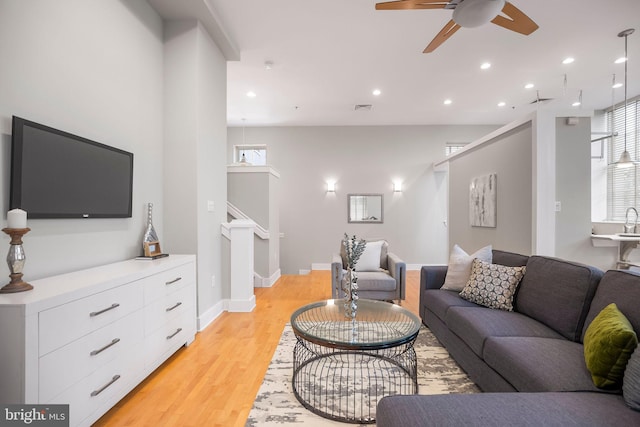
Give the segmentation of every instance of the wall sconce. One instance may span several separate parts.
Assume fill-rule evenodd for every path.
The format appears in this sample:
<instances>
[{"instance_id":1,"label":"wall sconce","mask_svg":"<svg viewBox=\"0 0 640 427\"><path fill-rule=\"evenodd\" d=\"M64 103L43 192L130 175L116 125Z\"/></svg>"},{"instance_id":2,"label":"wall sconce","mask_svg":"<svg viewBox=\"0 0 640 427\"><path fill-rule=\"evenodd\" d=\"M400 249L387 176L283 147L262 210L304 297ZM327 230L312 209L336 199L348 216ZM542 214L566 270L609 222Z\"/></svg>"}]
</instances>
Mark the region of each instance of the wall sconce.
<instances>
[{"instance_id":1,"label":"wall sconce","mask_svg":"<svg viewBox=\"0 0 640 427\"><path fill-rule=\"evenodd\" d=\"M400 181L394 181L393 186L394 184L394 192L402 192L402 182Z\"/></svg>"},{"instance_id":2,"label":"wall sconce","mask_svg":"<svg viewBox=\"0 0 640 427\"><path fill-rule=\"evenodd\" d=\"M335 181L327 181L327 192L335 192Z\"/></svg>"}]
</instances>

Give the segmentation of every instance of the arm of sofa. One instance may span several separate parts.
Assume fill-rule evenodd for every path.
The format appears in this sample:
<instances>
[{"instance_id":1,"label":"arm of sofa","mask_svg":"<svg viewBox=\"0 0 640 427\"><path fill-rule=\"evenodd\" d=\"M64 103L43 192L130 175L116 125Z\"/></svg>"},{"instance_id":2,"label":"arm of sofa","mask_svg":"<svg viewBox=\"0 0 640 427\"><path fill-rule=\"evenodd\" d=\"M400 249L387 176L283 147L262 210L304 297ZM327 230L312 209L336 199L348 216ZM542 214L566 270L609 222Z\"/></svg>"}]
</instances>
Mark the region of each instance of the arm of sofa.
<instances>
[{"instance_id":1,"label":"arm of sofa","mask_svg":"<svg viewBox=\"0 0 640 427\"><path fill-rule=\"evenodd\" d=\"M341 256L337 254L332 254L331 271L331 282L332 298L335 299L344 297L344 293L342 291L341 285L343 278L344 273Z\"/></svg>"},{"instance_id":2,"label":"arm of sofa","mask_svg":"<svg viewBox=\"0 0 640 427\"><path fill-rule=\"evenodd\" d=\"M430 266L422 266L420 276L420 290L433 289L440 289L444 283L448 267L445 265L434 265Z\"/></svg>"},{"instance_id":3,"label":"arm of sofa","mask_svg":"<svg viewBox=\"0 0 640 427\"><path fill-rule=\"evenodd\" d=\"M389 252L387 257L388 267L389 274L396 280L398 295L399 300L405 300L406 280L406 263L403 261L396 255L390 252Z\"/></svg>"}]
</instances>

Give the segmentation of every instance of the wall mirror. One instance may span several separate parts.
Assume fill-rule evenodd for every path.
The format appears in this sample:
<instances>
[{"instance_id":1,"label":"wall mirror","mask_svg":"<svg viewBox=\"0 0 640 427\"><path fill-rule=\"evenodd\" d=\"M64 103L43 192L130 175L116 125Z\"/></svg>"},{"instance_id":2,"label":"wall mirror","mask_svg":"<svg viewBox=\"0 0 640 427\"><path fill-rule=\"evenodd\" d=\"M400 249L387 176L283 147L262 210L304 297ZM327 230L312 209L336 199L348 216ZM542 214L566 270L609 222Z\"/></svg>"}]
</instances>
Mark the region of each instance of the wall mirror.
<instances>
[{"instance_id":1,"label":"wall mirror","mask_svg":"<svg viewBox=\"0 0 640 427\"><path fill-rule=\"evenodd\" d=\"M348 223L383 223L383 194L348 194Z\"/></svg>"}]
</instances>

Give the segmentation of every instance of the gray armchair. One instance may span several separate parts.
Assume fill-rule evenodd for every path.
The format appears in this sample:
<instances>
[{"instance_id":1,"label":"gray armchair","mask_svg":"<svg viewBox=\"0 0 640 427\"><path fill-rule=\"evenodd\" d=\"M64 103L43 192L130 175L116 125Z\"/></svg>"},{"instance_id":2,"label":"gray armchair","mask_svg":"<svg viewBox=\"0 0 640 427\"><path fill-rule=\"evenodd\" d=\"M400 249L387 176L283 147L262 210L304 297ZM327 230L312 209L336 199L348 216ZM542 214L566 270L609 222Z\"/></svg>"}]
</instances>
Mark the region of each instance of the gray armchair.
<instances>
[{"instance_id":1,"label":"gray armchair","mask_svg":"<svg viewBox=\"0 0 640 427\"><path fill-rule=\"evenodd\" d=\"M406 275L406 263L394 254L387 251L386 241L381 256L380 268L375 271L359 271L356 264L358 291L359 298L378 300L396 300L400 301L405 299ZM343 255L334 254L332 258L331 268L332 280L332 299L344 298L345 294L342 290L342 284L346 271L346 263L343 259Z\"/></svg>"}]
</instances>

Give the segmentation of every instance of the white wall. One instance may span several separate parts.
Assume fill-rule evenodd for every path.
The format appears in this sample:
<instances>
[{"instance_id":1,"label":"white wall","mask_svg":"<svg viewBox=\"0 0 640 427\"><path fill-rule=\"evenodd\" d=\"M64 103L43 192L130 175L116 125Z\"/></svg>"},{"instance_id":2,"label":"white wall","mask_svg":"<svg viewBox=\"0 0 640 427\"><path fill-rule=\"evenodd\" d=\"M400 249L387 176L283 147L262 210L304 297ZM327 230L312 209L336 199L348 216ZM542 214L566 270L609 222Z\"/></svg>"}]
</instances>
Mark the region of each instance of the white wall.
<instances>
[{"instance_id":1,"label":"white wall","mask_svg":"<svg viewBox=\"0 0 640 427\"><path fill-rule=\"evenodd\" d=\"M139 256L146 219L146 202L154 202L154 224L161 238L163 234L162 158L163 154L163 55L161 18L143 1L29 0L2 0L0 4L0 139L0 207L2 221L6 221L9 193L11 115L16 115L134 153L133 217L128 219L98 219L30 220L28 226L33 230L23 238L27 259L24 271L26 281L56 274ZM0 285L7 281L9 272L3 261L0 265ZM4 255L8 250L8 237L2 233L0 251Z\"/></svg>"},{"instance_id":2,"label":"white wall","mask_svg":"<svg viewBox=\"0 0 640 427\"><path fill-rule=\"evenodd\" d=\"M193 21L175 21L165 24L165 156L164 160L165 182L165 211L166 247L168 252L179 253L196 253L198 258L198 313L201 329L222 310L221 303L224 287L229 283L222 283L221 260L221 241L220 224L226 221L226 60L200 23ZM208 211L208 201L213 201L214 212ZM212 287L212 276L217 285Z\"/></svg>"},{"instance_id":3,"label":"white wall","mask_svg":"<svg viewBox=\"0 0 640 427\"><path fill-rule=\"evenodd\" d=\"M244 144L266 144L268 148L267 160L280 174L280 231L284 236L280 243L281 267L283 274L296 274L301 270L309 270L314 263L330 264L332 254L338 252L340 240L345 232L367 238L383 237L389 241L391 250L409 264L444 263L448 259L446 219L446 181L442 175L434 173L431 165L433 161L444 156L446 142L470 142L495 129L496 126L375 126L369 127L249 127L245 129ZM347 224L347 197L348 193L384 193L384 224ZM229 128L228 162L232 163L232 146L243 143L242 128ZM326 180L336 180L336 193L326 193ZM393 193L393 182L397 179L403 181L403 193Z\"/></svg>"}]
</instances>

